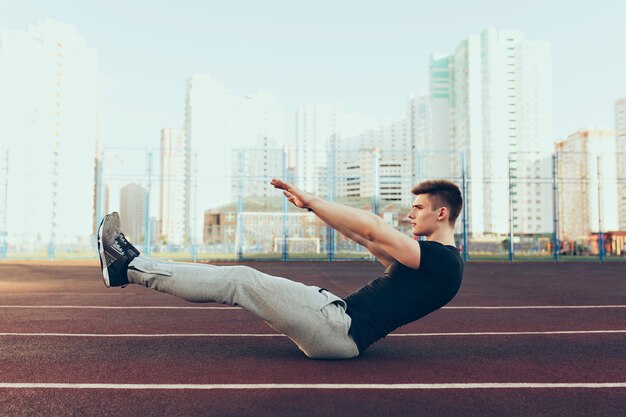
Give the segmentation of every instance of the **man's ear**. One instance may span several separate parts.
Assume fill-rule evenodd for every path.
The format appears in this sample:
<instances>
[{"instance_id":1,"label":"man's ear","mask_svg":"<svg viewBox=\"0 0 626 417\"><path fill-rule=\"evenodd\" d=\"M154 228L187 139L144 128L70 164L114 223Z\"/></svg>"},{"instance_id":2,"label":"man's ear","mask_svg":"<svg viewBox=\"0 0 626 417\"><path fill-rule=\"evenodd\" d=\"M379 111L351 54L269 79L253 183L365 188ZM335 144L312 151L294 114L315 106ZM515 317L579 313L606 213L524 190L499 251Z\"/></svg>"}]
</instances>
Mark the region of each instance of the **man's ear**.
<instances>
[{"instance_id":1,"label":"man's ear","mask_svg":"<svg viewBox=\"0 0 626 417\"><path fill-rule=\"evenodd\" d=\"M447 207L443 206L438 209L437 219L439 220L443 220L447 218L449 214L449 211Z\"/></svg>"}]
</instances>

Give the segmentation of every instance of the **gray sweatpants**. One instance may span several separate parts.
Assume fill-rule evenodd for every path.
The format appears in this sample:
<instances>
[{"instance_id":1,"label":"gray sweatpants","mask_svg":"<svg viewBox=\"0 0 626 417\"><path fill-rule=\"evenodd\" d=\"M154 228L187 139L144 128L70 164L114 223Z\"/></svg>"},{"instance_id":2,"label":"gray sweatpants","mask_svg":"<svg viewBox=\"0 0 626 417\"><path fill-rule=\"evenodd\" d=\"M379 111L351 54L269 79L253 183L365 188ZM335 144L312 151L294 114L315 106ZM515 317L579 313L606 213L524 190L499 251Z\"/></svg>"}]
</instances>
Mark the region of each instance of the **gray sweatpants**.
<instances>
[{"instance_id":1,"label":"gray sweatpants","mask_svg":"<svg viewBox=\"0 0 626 417\"><path fill-rule=\"evenodd\" d=\"M290 338L308 357L319 359L344 359L353 358L359 355L358 348L348 332L352 320L346 312L346 304L342 299L327 291L314 286L309 286L283 278L272 276L245 266L221 266L175 262L161 262L140 256L129 263L128 278L130 283L142 285L193 302L216 302L241 307L265 321L274 329Z\"/></svg>"}]
</instances>

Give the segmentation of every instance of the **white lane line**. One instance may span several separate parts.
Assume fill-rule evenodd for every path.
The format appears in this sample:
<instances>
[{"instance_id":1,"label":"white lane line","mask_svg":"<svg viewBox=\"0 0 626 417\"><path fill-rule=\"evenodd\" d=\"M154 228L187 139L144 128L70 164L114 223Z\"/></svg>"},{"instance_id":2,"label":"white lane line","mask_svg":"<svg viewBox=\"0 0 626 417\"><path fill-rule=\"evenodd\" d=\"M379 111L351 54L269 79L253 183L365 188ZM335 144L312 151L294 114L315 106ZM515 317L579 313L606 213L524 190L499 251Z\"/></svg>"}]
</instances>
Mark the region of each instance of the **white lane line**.
<instances>
[{"instance_id":1,"label":"white lane line","mask_svg":"<svg viewBox=\"0 0 626 417\"><path fill-rule=\"evenodd\" d=\"M105 338L138 338L199 337L286 337L285 335L274 333L265 333L261 334L247 333L232 334L216 333L166 333L144 334L131 333L119 334L77 333L45 333L3 332L0 336L53 337L82 337ZM388 337L431 337L460 336L500 336L504 335L508 336L521 335L550 335L593 334L617 334L626 333L626 330L618 329L616 330L573 330L506 332L460 332L438 333L393 333L388 335Z\"/></svg>"},{"instance_id":2,"label":"white lane line","mask_svg":"<svg viewBox=\"0 0 626 417\"><path fill-rule=\"evenodd\" d=\"M521 382L517 383L449 383L395 384L273 384L116 384L94 383L0 383L0 388L9 389L97 389L120 390L260 390L310 389L331 390L412 390L473 389L567 389L580 388L591 389L626 388L626 382L602 382L592 383L584 382L562 383L536 383Z\"/></svg>"},{"instance_id":3,"label":"white lane line","mask_svg":"<svg viewBox=\"0 0 626 417\"><path fill-rule=\"evenodd\" d=\"M0 333L0 336L15 336L38 337L82 337L105 338L157 338L180 337L254 337L286 337L285 335L276 333L262 334L252 334L248 333L234 334L210 333L187 333L175 334L171 333L151 334L107 334L85 333L11 333Z\"/></svg>"},{"instance_id":4,"label":"white lane line","mask_svg":"<svg viewBox=\"0 0 626 417\"><path fill-rule=\"evenodd\" d=\"M538 305L536 306L449 306L443 307L443 309L458 310L508 310L531 309L603 309L626 308L626 305L551 305Z\"/></svg>"},{"instance_id":5,"label":"white lane line","mask_svg":"<svg viewBox=\"0 0 626 417\"><path fill-rule=\"evenodd\" d=\"M388 336L403 337L412 337L435 336L475 336L508 335L552 335L575 334L605 334L626 333L626 330L616 329L618 330L585 330L543 331L533 331L511 332L459 332L437 333L393 333Z\"/></svg>"},{"instance_id":6,"label":"white lane line","mask_svg":"<svg viewBox=\"0 0 626 417\"><path fill-rule=\"evenodd\" d=\"M241 310L241 307L221 306L99 306L87 305L83 306L79 305L0 305L0 308L7 309L94 309L117 310L148 310L153 309L157 310L161 309L166 310ZM626 305L538 305L536 306L446 306L441 309L458 310L510 310L533 309L613 309L626 308Z\"/></svg>"},{"instance_id":7,"label":"white lane line","mask_svg":"<svg viewBox=\"0 0 626 417\"><path fill-rule=\"evenodd\" d=\"M207 306L201 307L193 306L91 306L69 305L0 305L0 308L7 309L92 309L115 310L148 310L152 309L157 310L241 310L241 307L211 306Z\"/></svg>"}]
</instances>

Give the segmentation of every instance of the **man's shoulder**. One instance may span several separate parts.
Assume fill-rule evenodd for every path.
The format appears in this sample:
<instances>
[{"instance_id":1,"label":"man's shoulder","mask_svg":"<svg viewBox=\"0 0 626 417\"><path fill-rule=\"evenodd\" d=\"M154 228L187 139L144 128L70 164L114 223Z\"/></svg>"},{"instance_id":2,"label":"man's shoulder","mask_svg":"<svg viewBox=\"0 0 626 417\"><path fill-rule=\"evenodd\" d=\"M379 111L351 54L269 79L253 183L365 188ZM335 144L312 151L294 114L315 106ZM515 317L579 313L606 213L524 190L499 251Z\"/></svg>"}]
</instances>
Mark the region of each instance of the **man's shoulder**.
<instances>
[{"instance_id":1,"label":"man's shoulder","mask_svg":"<svg viewBox=\"0 0 626 417\"><path fill-rule=\"evenodd\" d=\"M452 245L447 245L437 241L432 241L424 240L422 241L418 241L422 249L432 250L437 251L447 252L455 254L459 252L457 247Z\"/></svg>"},{"instance_id":2,"label":"man's shoulder","mask_svg":"<svg viewBox=\"0 0 626 417\"><path fill-rule=\"evenodd\" d=\"M422 261L426 264L431 264L431 262L451 264L458 264L462 267L463 262L459 250L455 246L449 245L445 245L439 242L433 241L419 241L422 252Z\"/></svg>"}]
</instances>

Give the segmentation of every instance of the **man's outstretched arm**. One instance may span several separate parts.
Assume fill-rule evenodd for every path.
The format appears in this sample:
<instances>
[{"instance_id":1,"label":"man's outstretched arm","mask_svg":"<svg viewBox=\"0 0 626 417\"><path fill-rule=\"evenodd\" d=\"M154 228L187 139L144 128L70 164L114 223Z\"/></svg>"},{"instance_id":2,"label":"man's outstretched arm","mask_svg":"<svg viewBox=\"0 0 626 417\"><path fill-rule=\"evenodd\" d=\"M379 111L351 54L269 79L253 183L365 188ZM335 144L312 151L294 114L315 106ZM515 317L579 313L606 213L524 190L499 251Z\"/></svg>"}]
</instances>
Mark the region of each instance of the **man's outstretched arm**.
<instances>
[{"instance_id":1,"label":"man's outstretched arm","mask_svg":"<svg viewBox=\"0 0 626 417\"><path fill-rule=\"evenodd\" d=\"M395 260L394 258L373 242L365 239L357 234L351 232L344 227L340 225L336 227L332 226L325 218L318 213L315 213L316 216L325 223L330 226L349 239L353 240L356 243L366 248L382 265L386 267Z\"/></svg>"},{"instance_id":2,"label":"man's outstretched arm","mask_svg":"<svg viewBox=\"0 0 626 417\"><path fill-rule=\"evenodd\" d=\"M330 226L336 229L343 228L352 233L361 237L366 240L374 243L387 254L401 263L411 268L418 269L420 264L421 254L419 243L387 224L378 216L363 210L327 201L301 190L296 187L281 180L273 179L271 183L274 187L283 190L284 195L297 207L312 209L317 216Z\"/></svg>"}]
</instances>

